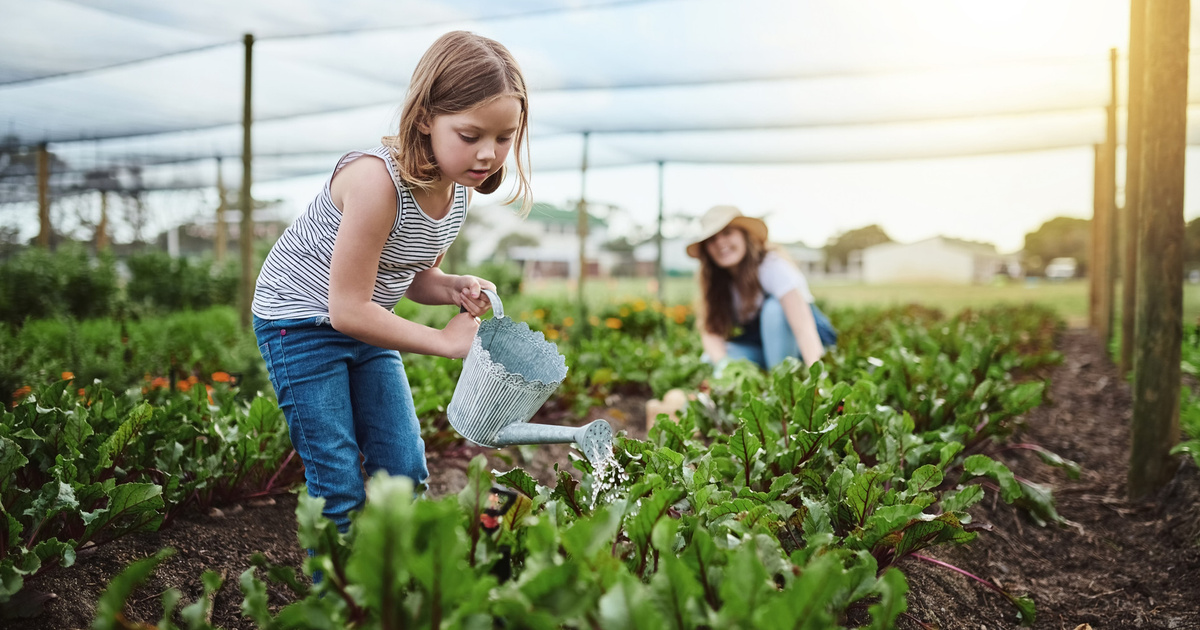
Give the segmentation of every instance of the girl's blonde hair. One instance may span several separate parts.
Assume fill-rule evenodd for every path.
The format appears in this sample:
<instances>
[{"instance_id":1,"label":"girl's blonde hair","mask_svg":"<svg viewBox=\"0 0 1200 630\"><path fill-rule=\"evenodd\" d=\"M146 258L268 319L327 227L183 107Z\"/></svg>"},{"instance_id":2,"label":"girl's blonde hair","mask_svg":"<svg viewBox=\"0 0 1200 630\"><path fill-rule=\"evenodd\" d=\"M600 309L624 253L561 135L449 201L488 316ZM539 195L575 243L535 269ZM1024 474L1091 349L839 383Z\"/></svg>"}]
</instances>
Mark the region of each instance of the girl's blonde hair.
<instances>
[{"instance_id":1,"label":"girl's blonde hair","mask_svg":"<svg viewBox=\"0 0 1200 630\"><path fill-rule=\"evenodd\" d=\"M425 53L415 68L402 109L397 135L383 137L382 143L392 149L401 178L412 187L427 189L439 178L440 171L433 154L430 137L418 130L418 122L431 120L435 116L466 112L506 96L516 97L521 105L520 119L514 140L518 181L508 204L521 200L521 214L526 215L533 204L528 173L528 102L526 84L518 64L507 49L500 42L465 31L452 31L438 38ZM506 175L507 167L503 166L475 189L489 195L498 188Z\"/></svg>"},{"instance_id":2,"label":"girl's blonde hair","mask_svg":"<svg viewBox=\"0 0 1200 630\"><path fill-rule=\"evenodd\" d=\"M703 243L699 249L700 271L700 302L697 307L701 329L723 338L728 338L739 320L743 320L754 313L756 306L756 298L762 290L758 277L758 270L767 252L776 248L750 235L745 229L734 227L742 233L746 243L746 254L733 270L722 268L715 263ZM734 313L732 298L733 290L739 294L742 312Z\"/></svg>"}]
</instances>

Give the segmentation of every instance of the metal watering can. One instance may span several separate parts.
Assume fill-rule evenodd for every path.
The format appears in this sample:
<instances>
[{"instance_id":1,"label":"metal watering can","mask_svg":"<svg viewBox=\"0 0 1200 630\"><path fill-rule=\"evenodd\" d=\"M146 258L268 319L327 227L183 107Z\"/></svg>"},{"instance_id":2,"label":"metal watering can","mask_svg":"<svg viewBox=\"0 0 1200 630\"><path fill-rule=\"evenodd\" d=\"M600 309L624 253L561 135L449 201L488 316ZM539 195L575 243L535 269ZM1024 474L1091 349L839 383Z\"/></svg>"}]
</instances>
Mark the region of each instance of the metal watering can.
<instances>
[{"instance_id":1,"label":"metal watering can","mask_svg":"<svg viewBox=\"0 0 1200 630\"><path fill-rule=\"evenodd\" d=\"M528 423L531 418L565 378L567 371L565 359L554 344L547 341L542 333L531 330L528 324L505 317L502 302L494 291L484 290L492 305L494 316L481 324L472 343L447 411L449 423L462 436L478 445L496 448L510 445L572 443L595 465L611 454L613 432L606 420L598 420L581 427L574 427Z\"/></svg>"}]
</instances>

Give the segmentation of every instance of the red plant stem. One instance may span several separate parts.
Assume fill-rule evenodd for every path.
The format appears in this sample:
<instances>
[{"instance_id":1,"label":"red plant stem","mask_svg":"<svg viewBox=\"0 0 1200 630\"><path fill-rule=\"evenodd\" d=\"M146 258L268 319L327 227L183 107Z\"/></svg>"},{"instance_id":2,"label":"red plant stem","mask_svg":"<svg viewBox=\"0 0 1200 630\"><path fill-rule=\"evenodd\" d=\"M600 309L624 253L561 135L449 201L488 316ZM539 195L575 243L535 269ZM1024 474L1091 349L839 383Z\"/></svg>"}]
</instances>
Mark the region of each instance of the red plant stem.
<instances>
[{"instance_id":1,"label":"red plant stem","mask_svg":"<svg viewBox=\"0 0 1200 630\"><path fill-rule=\"evenodd\" d=\"M273 486L277 478L288 465L296 453L295 449L291 449L289 453L285 458L283 462L269 480L264 491L269 492Z\"/></svg>"},{"instance_id":2,"label":"red plant stem","mask_svg":"<svg viewBox=\"0 0 1200 630\"><path fill-rule=\"evenodd\" d=\"M956 566L916 553L910 553L911 557L951 570L976 581L990 589L1002 595L1011 600L1011 596L1006 592L993 584L979 577Z\"/></svg>"}]
</instances>

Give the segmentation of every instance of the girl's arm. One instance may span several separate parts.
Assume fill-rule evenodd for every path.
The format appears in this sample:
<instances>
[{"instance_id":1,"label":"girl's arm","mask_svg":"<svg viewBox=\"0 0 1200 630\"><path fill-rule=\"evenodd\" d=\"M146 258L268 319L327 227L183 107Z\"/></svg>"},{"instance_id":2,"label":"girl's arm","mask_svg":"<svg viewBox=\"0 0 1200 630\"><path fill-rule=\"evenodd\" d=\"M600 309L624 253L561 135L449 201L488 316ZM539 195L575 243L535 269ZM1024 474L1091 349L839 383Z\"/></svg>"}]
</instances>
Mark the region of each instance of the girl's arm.
<instances>
[{"instance_id":1,"label":"girl's arm","mask_svg":"<svg viewBox=\"0 0 1200 630\"><path fill-rule=\"evenodd\" d=\"M780 298L780 302L783 308L785 316L797 341L801 355L806 365L810 366L822 357L824 353L824 347L820 339L810 305L804 298L799 289L792 289Z\"/></svg>"},{"instance_id":2,"label":"girl's arm","mask_svg":"<svg viewBox=\"0 0 1200 630\"><path fill-rule=\"evenodd\" d=\"M445 305L452 304L465 308L472 316L480 317L491 307L487 297L481 294L481 289L497 290L494 283L474 276L446 274L439 267L442 260L440 255L434 267L416 274L406 294L408 298L417 303L428 305Z\"/></svg>"},{"instance_id":3,"label":"girl's arm","mask_svg":"<svg viewBox=\"0 0 1200 630\"><path fill-rule=\"evenodd\" d=\"M329 304L331 324L336 330L369 344L401 351L457 358L466 356L478 324L469 313L458 314L440 331L399 317L371 301L381 253L395 219L397 204L396 190L384 165L377 160L359 159L346 166L335 177L331 186L333 201L343 212L334 247L330 271Z\"/></svg>"}]
</instances>

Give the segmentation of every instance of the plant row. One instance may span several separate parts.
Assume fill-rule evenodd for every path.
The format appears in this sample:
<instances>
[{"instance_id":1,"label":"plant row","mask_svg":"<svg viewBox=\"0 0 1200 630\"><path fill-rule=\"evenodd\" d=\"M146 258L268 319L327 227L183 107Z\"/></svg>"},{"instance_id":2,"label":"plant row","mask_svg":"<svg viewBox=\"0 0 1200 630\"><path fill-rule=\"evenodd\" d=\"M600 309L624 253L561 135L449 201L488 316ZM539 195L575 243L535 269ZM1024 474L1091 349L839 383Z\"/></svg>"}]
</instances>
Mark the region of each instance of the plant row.
<instances>
[{"instance_id":1,"label":"plant row","mask_svg":"<svg viewBox=\"0 0 1200 630\"><path fill-rule=\"evenodd\" d=\"M325 576L311 591L289 570L265 563L241 576L245 612L262 628L541 627L892 627L906 606L905 562L936 560L924 554L929 547L970 543L987 524L975 524L968 509L989 493L1026 509L1036 520L1058 520L1048 489L1021 479L988 455L1025 412L1040 403L1044 385L1027 373L1057 358L1046 350L1055 319L1046 312L996 311L943 319L939 314L892 311L882 319L862 318L862 354L836 353L829 368L808 369L792 360L766 374L737 363L709 382L676 420L661 415L645 441L618 438L612 460L595 468L583 459L572 462L579 475L561 469L553 487L542 486L521 469L489 474L481 458L472 463L467 487L455 498L414 501L407 481L379 478L371 482L370 500L345 538L320 516L321 502L303 498L297 513L301 544L315 551L306 568ZM112 584L96 627L116 627L123 600L157 560L149 559ZM265 579L287 585L299 600L274 615L267 609ZM1030 625L1036 614L1031 598L1003 592L978 576L977 580L1013 603L1016 617ZM190 628L205 628L203 596L182 615ZM171 628L179 594L166 594L161 628ZM515 491L512 507L504 512L494 482ZM205 587L219 588L217 576L209 575ZM1071 465L1047 454L1049 463Z\"/></svg>"},{"instance_id":2,"label":"plant row","mask_svg":"<svg viewBox=\"0 0 1200 630\"><path fill-rule=\"evenodd\" d=\"M292 453L283 416L273 400L260 396L249 402L238 400L226 383L209 390L198 386L186 393L161 390L142 394L138 389L118 395L96 383L79 389L67 379L37 389L0 416L0 609L23 588L24 578L52 566L71 566L79 551L136 531L155 530L188 509L199 509L292 488L302 479L301 466Z\"/></svg>"}]
</instances>

